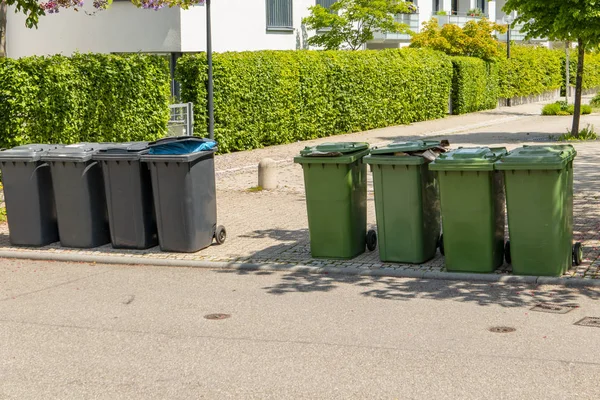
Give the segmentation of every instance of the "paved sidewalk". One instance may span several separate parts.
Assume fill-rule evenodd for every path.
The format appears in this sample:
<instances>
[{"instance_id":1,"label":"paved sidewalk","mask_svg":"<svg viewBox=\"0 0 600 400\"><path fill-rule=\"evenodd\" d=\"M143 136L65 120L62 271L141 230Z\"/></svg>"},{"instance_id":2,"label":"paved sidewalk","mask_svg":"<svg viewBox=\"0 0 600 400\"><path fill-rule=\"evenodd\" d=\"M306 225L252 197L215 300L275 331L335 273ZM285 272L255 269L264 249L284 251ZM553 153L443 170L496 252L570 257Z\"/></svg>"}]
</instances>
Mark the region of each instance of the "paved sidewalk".
<instances>
[{"instance_id":1,"label":"paved sidewalk","mask_svg":"<svg viewBox=\"0 0 600 400\"><path fill-rule=\"evenodd\" d=\"M88 250L65 249L56 244L39 249L14 248L9 245L7 225L0 226L0 256L52 258L74 260L93 260L100 255L104 262L131 260L136 263L142 260L146 263L188 262L210 267L210 262L220 262L216 266L224 266L236 263L267 264L269 268L286 269L301 265L312 271L386 275L448 278L457 276L444 273L444 259L439 255L431 261L422 265L385 264L380 262L377 251L364 254L350 261L316 260L310 256L303 182L301 167L292 163L292 159L304 146L326 141L366 141L372 144L426 137L448 139L452 146L486 145L505 146L510 149L529 143L534 144L553 141L570 126L571 117L540 117L541 104L534 104L501 109L394 127L226 155L216 157L219 223L226 226L228 233L227 242L220 246L214 245L195 254L162 253L158 248L141 251L127 251L111 249L110 245ZM583 242L585 246L583 265L570 271L564 279L582 278L600 284L600 238L598 232L600 225L600 187L598 170L600 142L575 143L579 154L575 164L575 240ZM253 192L248 190L257 184L256 164L266 156L279 162L279 188L274 191ZM373 195L369 175L368 220L370 226L375 226ZM600 127L600 114L582 117L582 127L589 123ZM501 276L510 275L509 266L505 265L496 272Z\"/></svg>"}]
</instances>

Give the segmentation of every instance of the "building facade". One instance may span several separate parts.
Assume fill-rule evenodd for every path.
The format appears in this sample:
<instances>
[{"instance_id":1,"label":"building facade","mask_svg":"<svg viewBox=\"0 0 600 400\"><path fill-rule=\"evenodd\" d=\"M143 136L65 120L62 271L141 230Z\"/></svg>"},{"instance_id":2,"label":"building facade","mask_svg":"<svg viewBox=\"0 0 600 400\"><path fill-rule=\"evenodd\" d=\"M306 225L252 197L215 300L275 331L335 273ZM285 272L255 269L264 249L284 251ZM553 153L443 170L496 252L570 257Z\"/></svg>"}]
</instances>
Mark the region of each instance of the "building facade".
<instances>
[{"instance_id":1,"label":"building facade","mask_svg":"<svg viewBox=\"0 0 600 400\"><path fill-rule=\"evenodd\" d=\"M187 10L168 8L157 11L138 9L128 1L115 0L110 9L97 12L88 0L86 6L80 11L69 9L41 18L38 29L25 28L25 16L12 10L8 12L6 32L6 48L8 57L17 58L24 56L58 54L70 55L75 52L90 52L113 53L136 52L177 54L206 51L206 34L205 5L194 6ZM316 4L330 6L336 0L212 0L212 16L213 50L217 52L257 50L289 50L307 48L306 40L311 33L304 29L301 22L303 18L309 15L309 7ZM464 25L467 21L485 16L493 21L501 21L504 15L501 9L506 0L414 0L418 13L397 15L397 20L406 24L416 33L423 23L433 17L438 19L439 23ZM374 49L406 46L410 41L410 36L406 34L377 33L375 39L366 46ZM523 37L518 30L512 30L512 40L519 40Z\"/></svg>"}]
</instances>

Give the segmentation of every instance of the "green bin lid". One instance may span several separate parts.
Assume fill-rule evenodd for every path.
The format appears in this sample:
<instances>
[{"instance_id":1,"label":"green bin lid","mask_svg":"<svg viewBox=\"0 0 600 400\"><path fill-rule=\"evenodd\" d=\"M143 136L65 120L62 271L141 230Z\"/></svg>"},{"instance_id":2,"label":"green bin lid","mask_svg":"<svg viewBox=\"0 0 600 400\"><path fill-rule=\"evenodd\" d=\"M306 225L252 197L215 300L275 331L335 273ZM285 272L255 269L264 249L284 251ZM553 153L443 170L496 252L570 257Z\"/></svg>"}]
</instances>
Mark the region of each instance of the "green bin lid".
<instances>
[{"instance_id":1,"label":"green bin lid","mask_svg":"<svg viewBox=\"0 0 600 400\"><path fill-rule=\"evenodd\" d=\"M572 145L540 145L536 146L526 146L512 150L495 163L496 169L503 170L557 170L565 168L567 164L573 160L577 153Z\"/></svg>"},{"instance_id":2,"label":"green bin lid","mask_svg":"<svg viewBox=\"0 0 600 400\"><path fill-rule=\"evenodd\" d=\"M308 146L299 152L302 157L317 157L338 156L367 149L369 148L368 143L360 142L332 142L330 143L325 143L311 147Z\"/></svg>"},{"instance_id":3,"label":"green bin lid","mask_svg":"<svg viewBox=\"0 0 600 400\"><path fill-rule=\"evenodd\" d=\"M494 164L502 155L506 154L506 149L502 148L497 148L491 149L487 147L478 147L474 148L461 148L442 154L428 167L432 170L445 171L492 171L494 168Z\"/></svg>"},{"instance_id":4,"label":"green bin lid","mask_svg":"<svg viewBox=\"0 0 600 400\"><path fill-rule=\"evenodd\" d=\"M394 143L381 147L375 147L371 149L371 155L392 155L396 153L407 153L423 151L441 146L441 142L437 141L430 141L416 140L418 141L413 141Z\"/></svg>"},{"instance_id":5,"label":"green bin lid","mask_svg":"<svg viewBox=\"0 0 600 400\"><path fill-rule=\"evenodd\" d=\"M325 143L311 147L307 146L300 152L300 156L294 158L294 162L302 164L312 164L316 163L323 164L348 164L360 159L369 153L369 144L364 142L337 142L335 143Z\"/></svg>"},{"instance_id":6,"label":"green bin lid","mask_svg":"<svg viewBox=\"0 0 600 400\"><path fill-rule=\"evenodd\" d=\"M62 145L36 144L29 144L15 147L11 149L4 149L0 150L0 161L12 161L35 162L40 160L42 156L46 154L49 151L57 148Z\"/></svg>"}]
</instances>

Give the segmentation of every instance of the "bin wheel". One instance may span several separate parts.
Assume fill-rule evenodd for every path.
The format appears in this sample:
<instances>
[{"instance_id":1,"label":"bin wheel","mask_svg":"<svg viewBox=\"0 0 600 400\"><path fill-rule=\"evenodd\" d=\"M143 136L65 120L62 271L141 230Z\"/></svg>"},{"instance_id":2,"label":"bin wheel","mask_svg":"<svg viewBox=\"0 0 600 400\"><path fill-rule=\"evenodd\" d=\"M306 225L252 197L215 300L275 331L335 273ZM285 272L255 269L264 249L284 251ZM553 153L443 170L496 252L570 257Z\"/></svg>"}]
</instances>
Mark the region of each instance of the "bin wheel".
<instances>
[{"instance_id":1,"label":"bin wheel","mask_svg":"<svg viewBox=\"0 0 600 400\"><path fill-rule=\"evenodd\" d=\"M217 244L223 244L226 240L227 235L225 227L220 225L220 226L217 227L215 233L215 239Z\"/></svg>"},{"instance_id":2,"label":"bin wheel","mask_svg":"<svg viewBox=\"0 0 600 400\"><path fill-rule=\"evenodd\" d=\"M438 240L438 247L442 255L445 255L445 252L443 240L443 234L441 234Z\"/></svg>"},{"instance_id":3,"label":"bin wheel","mask_svg":"<svg viewBox=\"0 0 600 400\"><path fill-rule=\"evenodd\" d=\"M377 245L377 234L375 230L369 230L366 237L366 242L367 248L369 251L373 251L376 249Z\"/></svg>"},{"instance_id":4,"label":"bin wheel","mask_svg":"<svg viewBox=\"0 0 600 400\"><path fill-rule=\"evenodd\" d=\"M504 257L507 264L512 264L512 260L510 248L510 241L507 241L504 248Z\"/></svg>"},{"instance_id":5,"label":"bin wheel","mask_svg":"<svg viewBox=\"0 0 600 400\"><path fill-rule=\"evenodd\" d=\"M577 266L581 265L583 258L583 247L581 243L580 242L576 242L573 247L573 263L576 267Z\"/></svg>"}]
</instances>

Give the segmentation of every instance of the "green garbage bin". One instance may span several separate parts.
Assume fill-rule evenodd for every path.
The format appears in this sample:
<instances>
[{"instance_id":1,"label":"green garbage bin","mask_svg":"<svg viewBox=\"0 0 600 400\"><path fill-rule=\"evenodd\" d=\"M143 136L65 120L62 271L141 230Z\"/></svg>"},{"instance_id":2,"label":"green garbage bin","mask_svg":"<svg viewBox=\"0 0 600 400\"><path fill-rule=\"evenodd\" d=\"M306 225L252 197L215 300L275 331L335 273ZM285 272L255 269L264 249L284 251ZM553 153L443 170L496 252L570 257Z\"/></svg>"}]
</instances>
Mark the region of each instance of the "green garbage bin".
<instances>
[{"instance_id":1,"label":"green garbage bin","mask_svg":"<svg viewBox=\"0 0 600 400\"><path fill-rule=\"evenodd\" d=\"M383 147L371 149L371 155L365 157L364 162L370 165L373 176L379 252L381 261L388 262L414 263L416 264L426 262L435 256L440 233L440 206L436 173L429 171L428 165L430 161L424 157L414 154L441 147L440 141L415 141L403 143L396 143Z\"/></svg>"},{"instance_id":2,"label":"green garbage bin","mask_svg":"<svg viewBox=\"0 0 600 400\"><path fill-rule=\"evenodd\" d=\"M510 242L506 246L507 261L511 262L515 274L542 276L559 276L566 272L572 265L581 263L581 244L577 243L573 247L573 161L576 155L575 149L570 145L541 146L527 146L513 150L496 162L496 169L504 172L506 187L508 222Z\"/></svg>"},{"instance_id":3,"label":"green garbage bin","mask_svg":"<svg viewBox=\"0 0 600 400\"><path fill-rule=\"evenodd\" d=\"M442 235L440 248L445 256L446 270L456 272L467 272L490 273L503 264L505 220L505 199L502 173L494 170L494 164L500 156L506 153L506 149L492 149L485 147L462 148L443 154L429 166L430 170L439 171L439 177L442 220Z\"/></svg>"},{"instance_id":4,"label":"green garbage bin","mask_svg":"<svg viewBox=\"0 0 600 400\"><path fill-rule=\"evenodd\" d=\"M365 252L367 216L366 212L367 170L362 158L369 153L369 144L349 142L347 143L327 143L312 147L307 147L300 152L300 156L294 158L294 162L303 166L311 252L313 257L318 258L351 259ZM371 236L370 248L374 247Z\"/></svg>"}]
</instances>

